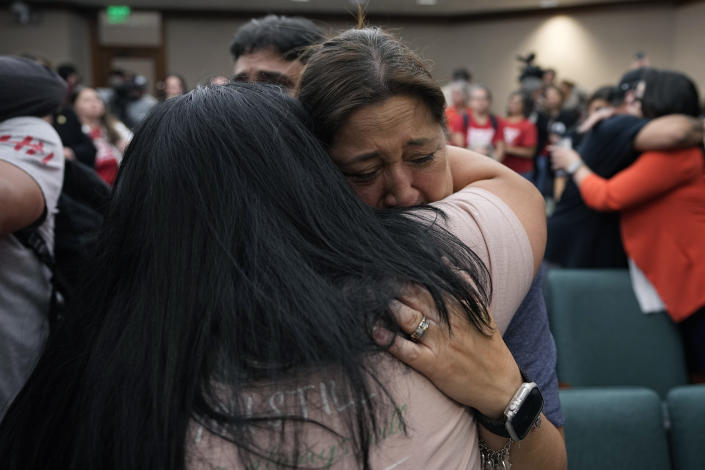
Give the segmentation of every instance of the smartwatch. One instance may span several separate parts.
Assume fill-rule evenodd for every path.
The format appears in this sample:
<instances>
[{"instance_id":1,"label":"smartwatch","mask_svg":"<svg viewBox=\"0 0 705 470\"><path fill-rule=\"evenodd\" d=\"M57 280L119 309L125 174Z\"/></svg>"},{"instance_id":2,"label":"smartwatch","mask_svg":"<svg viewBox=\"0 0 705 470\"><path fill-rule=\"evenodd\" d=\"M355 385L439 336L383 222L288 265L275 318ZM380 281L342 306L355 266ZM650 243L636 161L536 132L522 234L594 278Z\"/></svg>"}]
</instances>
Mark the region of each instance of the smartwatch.
<instances>
[{"instance_id":1,"label":"smartwatch","mask_svg":"<svg viewBox=\"0 0 705 470\"><path fill-rule=\"evenodd\" d=\"M474 410L476 420L485 428L492 433L503 437L510 438L514 441L519 441L525 438L532 428L539 422L544 403L542 395L536 383L528 380L522 371L522 378L524 382L515 393L504 411L502 418L498 419L492 419L483 415L479 411Z\"/></svg>"}]
</instances>

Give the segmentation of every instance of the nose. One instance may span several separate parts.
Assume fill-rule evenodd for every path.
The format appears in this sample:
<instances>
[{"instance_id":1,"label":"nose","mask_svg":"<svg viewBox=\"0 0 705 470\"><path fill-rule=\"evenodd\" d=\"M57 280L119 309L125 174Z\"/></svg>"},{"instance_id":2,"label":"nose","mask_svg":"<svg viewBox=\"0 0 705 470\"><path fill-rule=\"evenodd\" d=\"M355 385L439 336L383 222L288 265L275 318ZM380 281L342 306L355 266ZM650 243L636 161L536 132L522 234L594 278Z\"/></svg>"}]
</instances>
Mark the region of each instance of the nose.
<instances>
[{"instance_id":1,"label":"nose","mask_svg":"<svg viewBox=\"0 0 705 470\"><path fill-rule=\"evenodd\" d=\"M385 176L385 190L384 203L385 207L406 207L416 205L421 202L420 192L413 186L413 176L410 169L405 168L402 166L395 166L387 170Z\"/></svg>"}]
</instances>

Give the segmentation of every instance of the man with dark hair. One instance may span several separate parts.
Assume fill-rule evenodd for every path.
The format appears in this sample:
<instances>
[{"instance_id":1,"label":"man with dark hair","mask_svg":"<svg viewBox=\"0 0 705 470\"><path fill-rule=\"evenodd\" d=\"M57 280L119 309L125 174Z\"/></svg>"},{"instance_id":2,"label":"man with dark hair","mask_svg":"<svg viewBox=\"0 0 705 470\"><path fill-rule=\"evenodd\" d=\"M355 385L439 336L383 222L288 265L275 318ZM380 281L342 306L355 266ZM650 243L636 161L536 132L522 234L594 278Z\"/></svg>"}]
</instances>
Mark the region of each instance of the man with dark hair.
<instances>
[{"instance_id":1,"label":"man with dark hair","mask_svg":"<svg viewBox=\"0 0 705 470\"><path fill-rule=\"evenodd\" d=\"M324 35L313 22L305 18L270 15L261 18L253 19L238 29L230 45L230 51L235 61L233 80L276 84L292 92L299 80L306 58L308 47L322 39Z\"/></svg>"},{"instance_id":2,"label":"man with dark hair","mask_svg":"<svg viewBox=\"0 0 705 470\"><path fill-rule=\"evenodd\" d=\"M587 127L594 124L577 149L584 163L601 177L608 178L629 166L643 152L650 150L670 150L695 146L703 141L703 126L700 120L683 115L668 115L650 121L641 117L640 102L634 91L648 69L636 69L624 74L617 87L617 100L621 103L615 108L601 110L589 117ZM548 233L545 257L549 262L568 268L627 268L627 260L622 243L619 228L619 212L597 212L587 207L582 199L578 188L570 177L553 214L547 219ZM579 168L567 168L566 172L571 175Z\"/></svg>"}]
</instances>

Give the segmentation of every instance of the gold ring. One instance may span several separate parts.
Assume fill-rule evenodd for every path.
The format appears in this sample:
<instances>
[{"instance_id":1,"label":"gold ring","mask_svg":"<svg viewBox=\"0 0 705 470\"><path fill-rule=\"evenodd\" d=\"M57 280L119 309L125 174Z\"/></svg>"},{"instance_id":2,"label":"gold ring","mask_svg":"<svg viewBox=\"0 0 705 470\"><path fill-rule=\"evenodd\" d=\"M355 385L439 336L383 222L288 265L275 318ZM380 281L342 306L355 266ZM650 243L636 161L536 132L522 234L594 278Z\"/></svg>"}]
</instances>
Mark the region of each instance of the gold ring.
<instances>
[{"instance_id":1,"label":"gold ring","mask_svg":"<svg viewBox=\"0 0 705 470\"><path fill-rule=\"evenodd\" d=\"M424 316L414 331L410 335L411 341L418 342L422 339L429 327L430 323L429 319L425 316Z\"/></svg>"}]
</instances>

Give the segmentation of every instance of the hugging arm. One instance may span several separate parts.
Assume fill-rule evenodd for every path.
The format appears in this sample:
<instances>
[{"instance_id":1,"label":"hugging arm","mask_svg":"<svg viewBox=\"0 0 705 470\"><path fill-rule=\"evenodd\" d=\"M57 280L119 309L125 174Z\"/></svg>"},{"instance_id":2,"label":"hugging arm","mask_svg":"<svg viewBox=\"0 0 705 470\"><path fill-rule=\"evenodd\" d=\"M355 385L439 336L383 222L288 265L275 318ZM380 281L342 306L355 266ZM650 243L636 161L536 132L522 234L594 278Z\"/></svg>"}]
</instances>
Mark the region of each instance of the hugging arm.
<instances>
[{"instance_id":1,"label":"hugging arm","mask_svg":"<svg viewBox=\"0 0 705 470\"><path fill-rule=\"evenodd\" d=\"M634 140L634 148L638 151L643 152L651 150L667 150L685 148L691 147L699 145L703 142L703 120L683 115L666 115L652 120L641 129Z\"/></svg>"},{"instance_id":2,"label":"hugging arm","mask_svg":"<svg viewBox=\"0 0 705 470\"><path fill-rule=\"evenodd\" d=\"M645 152L630 166L608 179L596 175L582 160L575 150L551 147L554 169L565 169L573 165L579 165L572 176L580 190L581 196L587 206L600 211L617 211L626 210L655 198L698 176L701 172L701 161L702 155L698 148L667 152Z\"/></svg>"},{"instance_id":3,"label":"hugging arm","mask_svg":"<svg viewBox=\"0 0 705 470\"><path fill-rule=\"evenodd\" d=\"M524 227L531 245L534 262L534 274L538 269L542 261L546 240L545 208L543 197L530 182L507 167L479 153L455 147L448 146L447 153L453 180L453 191L456 192L468 186L478 187L487 190L503 200L515 214Z\"/></svg>"}]
</instances>

